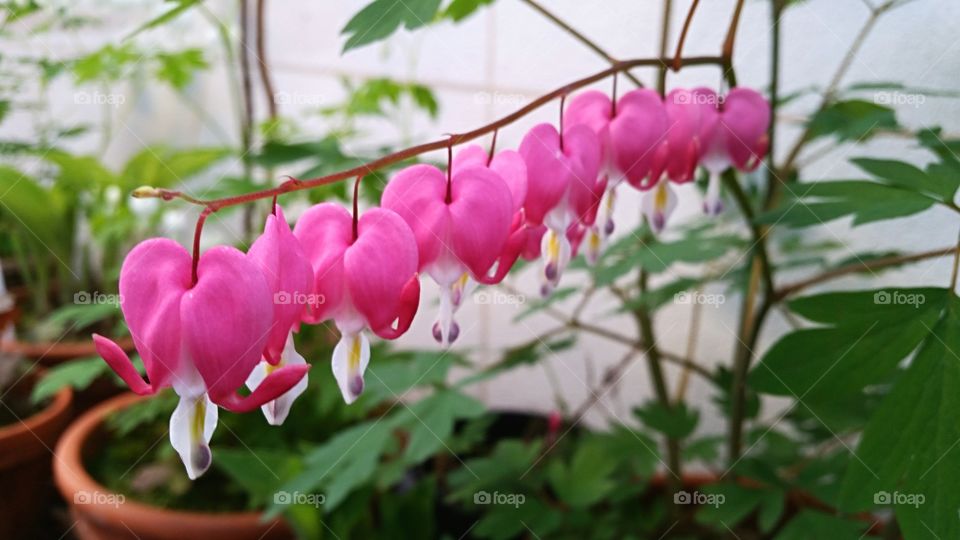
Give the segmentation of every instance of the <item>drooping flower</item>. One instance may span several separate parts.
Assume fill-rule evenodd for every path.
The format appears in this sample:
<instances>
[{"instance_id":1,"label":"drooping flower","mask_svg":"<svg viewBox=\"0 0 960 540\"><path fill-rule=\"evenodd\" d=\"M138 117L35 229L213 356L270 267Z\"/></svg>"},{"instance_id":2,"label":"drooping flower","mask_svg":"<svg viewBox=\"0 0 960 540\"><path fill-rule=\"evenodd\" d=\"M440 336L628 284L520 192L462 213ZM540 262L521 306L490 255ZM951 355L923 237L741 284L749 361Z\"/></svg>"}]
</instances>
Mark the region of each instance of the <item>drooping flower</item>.
<instances>
[{"instance_id":1,"label":"drooping flower","mask_svg":"<svg viewBox=\"0 0 960 540\"><path fill-rule=\"evenodd\" d=\"M641 204L642 208L655 234L661 232L677 204L676 195L668 182L681 184L693 180L696 169L703 154L706 135L713 130L717 117L716 109L717 97L713 92L704 88L672 90L664 99L664 108L667 120L665 141L656 149L653 155L650 178L653 183Z\"/></svg>"},{"instance_id":2,"label":"drooping flower","mask_svg":"<svg viewBox=\"0 0 960 540\"><path fill-rule=\"evenodd\" d=\"M402 170L388 183L381 200L382 207L396 212L411 228L416 238L420 270L428 274L440 287L440 307L439 316L433 327L434 339L447 346L459 337L460 328L453 319L455 306L461 302L467 275L474 280L483 282L503 251L509 235L514 209L513 195L509 186L492 168L474 165L455 168L449 180L441 170L431 165L418 164Z\"/></svg>"},{"instance_id":3,"label":"drooping flower","mask_svg":"<svg viewBox=\"0 0 960 540\"><path fill-rule=\"evenodd\" d=\"M345 208L332 203L321 203L307 210L296 224L293 234L300 242L314 272L313 301L308 306L304 321L312 324L333 319L342 336L334 350L332 362L333 372L345 401L352 404L362 392L364 385L363 375L369 361L370 347L365 332L367 328L383 339L395 339L407 331L416 313L419 304L420 286L417 271L418 256L416 240L410 228L399 215L387 209L375 208L367 210L356 222Z\"/></svg>"},{"instance_id":4,"label":"drooping flower","mask_svg":"<svg viewBox=\"0 0 960 540\"><path fill-rule=\"evenodd\" d=\"M273 306L273 322L262 359L249 375L246 385L254 391L273 369L287 365L302 365L306 363L304 359L294 348L293 333L297 331L311 293L314 280L312 269L298 240L294 237L279 205L274 205L274 213L268 215L263 233L248 250L248 256L262 272L272 292ZM273 425L281 425L289 412L294 400L307 389L308 380L306 376L285 394L265 404L261 408L268 422Z\"/></svg>"},{"instance_id":5,"label":"drooping flower","mask_svg":"<svg viewBox=\"0 0 960 540\"><path fill-rule=\"evenodd\" d=\"M273 318L270 289L260 270L241 252L231 247L219 246L206 251L198 262L195 284L192 275L192 258L183 247L169 239L157 238L141 242L129 253L122 266L119 283L122 311L147 373L149 383L142 378L125 352L114 342L100 335L93 336L97 352L136 394L152 394L170 385L181 398L170 420L170 440L181 458L191 479L198 477L209 467L212 458L209 442L217 422L217 405L236 412L245 412L255 409L287 392L305 376L309 365L289 365L275 369L249 396L243 397L236 393L259 360L267 342Z\"/></svg>"},{"instance_id":6,"label":"drooping flower","mask_svg":"<svg viewBox=\"0 0 960 540\"><path fill-rule=\"evenodd\" d=\"M704 203L704 211L714 216L722 211L722 203L720 197L720 174L731 165L742 171L754 170L766 154L769 142L767 132L770 120L770 110L768 102L762 95L750 88L732 88L719 105L717 121L707 130L705 148L701 162L709 175L708 189Z\"/></svg>"},{"instance_id":7,"label":"drooping flower","mask_svg":"<svg viewBox=\"0 0 960 540\"><path fill-rule=\"evenodd\" d=\"M606 187L605 178L599 177L602 156L600 142L596 134L586 125L574 125L564 130L563 137L551 124L540 124L531 129L522 140L519 150L527 166L528 180L528 194L524 206L527 223L532 226L543 224L548 228L542 239L541 250L544 259L541 293L546 297L554 289L571 257L571 248L566 232L570 224L578 220L587 226L592 225L596 215L595 211Z\"/></svg>"},{"instance_id":8,"label":"drooping flower","mask_svg":"<svg viewBox=\"0 0 960 540\"><path fill-rule=\"evenodd\" d=\"M603 245L614 230L613 214L616 198L616 188L624 180L641 189L649 176L655 148L663 141L666 127L666 116L660 96L654 91L647 89L637 89L623 95L615 105L607 95L598 91L584 92L573 99L565 112L564 121L569 126L581 124L590 127L599 139L603 156L600 175L608 179L603 202L599 204L599 214L594 224L585 231L587 243L586 255L588 262L595 261Z\"/></svg>"},{"instance_id":9,"label":"drooping flower","mask_svg":"<svg viewBox=\"0 0 960 540\"><path fill-rule=\"evenodd\" d=\"M523 208L527 192L527 172L525 163L519 153L513 150L502 150L491 157L480 145L469 145L460 150L453 158L453 171L470 166L484 166L489 168L502 178L510 190L513 202L513 218L510 228L510 236L495 266L496 272L483 281L484 284L497 284L504 278L519 257L523 255L523 248L528 240L529 233Z\"/></svg>"}]
</instances>

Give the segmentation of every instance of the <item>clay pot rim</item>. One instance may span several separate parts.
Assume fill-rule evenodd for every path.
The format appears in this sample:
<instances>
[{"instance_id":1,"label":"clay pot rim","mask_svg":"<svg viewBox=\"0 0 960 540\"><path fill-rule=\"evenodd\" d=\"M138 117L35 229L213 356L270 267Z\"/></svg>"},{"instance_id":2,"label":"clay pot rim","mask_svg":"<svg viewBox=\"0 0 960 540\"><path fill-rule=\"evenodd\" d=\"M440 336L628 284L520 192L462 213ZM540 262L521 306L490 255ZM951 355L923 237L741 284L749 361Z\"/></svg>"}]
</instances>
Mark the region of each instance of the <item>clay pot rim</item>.
<instances>
[{"instance_id":1,"label":"clay pot rim","mask_svg":"<svg viewBox=\"0 0 960 540\"><path fill-rule=\"evenodd\" d=\"M20 355L39 360L62 361L77 358L98 356L93 339L84 339L52 342L48 341L26 341L14 339L12 340L0 340L0 352ZM132 338L128 336L115 340L120 347L126 351L134 351L134 343Z\"/></svg>"},{"instance_id":2,"label":"clay pot rim","mask_svg":"<svg viewBox=\"0 0 960 540\"><path fill-rule=\"evenodd\" d=\"M17 422L0 427L0 444L7 440L20 437L35 437L38 430L43 426L67 414L72 402L73 392L70 387L64 387L57 393L49 404L41 410ZM34 368L13 384L20 384L23 379L32 379L33 384L43 375L44 370L40 368Z\"/></svg>"},{"instance_id":3,"label":"clay pot rim","mask_svg":"<svg viewBox=\"0 0 960 540\"><path fill-rule=\"evenodd\" d=\"M165 509L126 498L121 505L107 502L104 497L97 497L89 504L84 504L82 512L93 515L99 519L114 523L122 523L134 531L155 528L158 522L172 532L183 530L185 535L197 528L231 526L273 528L278 523L269 521L262 521L262 513L253 511L215 513ZM102 426L105 416L147 398L131 393L126 393L105 401L86 412L70 425L60 439L56 447L54 465L54 481L59 492L70 506L76 508L74 496L81 492L107 494L116 494L91 477L83 463L82 452L91 435Z\"/></svg>"}]
</instances>

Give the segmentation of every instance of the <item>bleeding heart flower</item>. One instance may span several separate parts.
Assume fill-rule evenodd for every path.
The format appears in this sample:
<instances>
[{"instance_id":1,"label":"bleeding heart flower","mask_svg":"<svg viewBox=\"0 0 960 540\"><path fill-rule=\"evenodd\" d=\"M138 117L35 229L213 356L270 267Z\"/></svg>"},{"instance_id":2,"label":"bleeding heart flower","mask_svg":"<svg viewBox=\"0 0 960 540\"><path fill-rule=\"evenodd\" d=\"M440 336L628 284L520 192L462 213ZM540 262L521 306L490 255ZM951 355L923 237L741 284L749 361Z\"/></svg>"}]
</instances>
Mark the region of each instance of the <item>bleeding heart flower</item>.
<instances>
[{"instance_id":1,"label":"bleeding heart flower","mask_svg":"<svg viewBox=\"0 0 960 540\"><path fill-rule=\"evenodd\" d=\"M98 353L135 393L150 394L171 385L181 399L170 421L171 443L179 454L191 479L199 477L212 463L209 442L217 422L217 405L238 412L247 412L275 399L289 390L303 378L310 366L290 365L275 370L248 396L242 397L236 393L260 359L270 334L273 315L270 289L260 270L242 252L230 247L215 247L204 253L197 266L197 281L192 283L192 258L183 247L168 239L157 238L141 242L129 253L122 266L119 283L122 311L149 378L149 383L143 380L127 355L116 343L100 335L93 336Z\"/></svg>"},{"instance_id":2,"label":"bleeding heart flower","mask_svg":"<svg viewBox=\"0 0 960 540\"><path fill-rule=\"evenodd\" d=\"M514 209L513 197L509 188L499 174L484 166L471 166L455 169L449 182L445 174L436 167L420 164L403 169L388 183L381 200L383 208L392 210L402 217L414 232L419 255L419 269L427 273L440 287L440 314L433 328L434 339L447 346L459 336L460 330L453 318L454 304L460 302L466 281L463 277L466 273L476 281L485 281L491 268L503 252L509 235Z\"/></svg>"},{"instance_id":3,"label":"bleeding heart flower","mask_svg":"<svg viewBox=\"0 0 960 540\"><path fill-rule=\"evenodd\" d=\"M298 220L293 234L300 242L313 268L315 279L313 290L314 300L308 308L304 321L312 324L332 319L341 333L341 338L333 353L332 369L345 401L350 404L361 394L364 386L363 375L369 361L369 342L363 331L368 328L383 339L395 339L407 331L418 309L420 288L417 272L418 259L416 239L409 227L400 216L390 210L379 208L370 209L355 223L347 210L333 203L322 203L312 207Z\"/></svg>"},{"instance_id":4,"label":"bleeding heart flower","mask_svg":"<svg viewBox=\"0 0 960 540\"><path fill-rule=\"evenodd\" d=\"M603 163L600 174L608 179L604 201L598 205L599 213L595 223L584 230L587 242L586 259L591 264L597 260L604 244L615 229L613 216L616 199L616 188L625 179L639 189L649 177L655 149L664 141L666 126L666 115L661 98L654 90L638 89L627 93L620 98L615 107L608 96L598 91L590 91L580 94L572 100L564 116L565 124L569 126L581 124L590 127L600 140L603 154Z\"/></svg>"},{"instance_id":5,"label":"bleeding heart flower","mask_svg":"<svg viewBox=\"0 0 960 540\"><path fill-rule=\"evenodd\" d=\"M527 191L527 170L522 157L514 150L502 150L491 157L480 145L470 145L463 148L454 156L452 166L454 172L469 167L486 167L499 175L509 187L513 202L513 218L508 239L495 264L493 275L488 274L481 282L485 284L496 284L502 281L521 255L526 244L529 230L525 225L523 206ZM452 300L454 314L464 300L479 283L466 272L455 282Z\"/></svg>"},{"instance_id":6,"label":"bleeding heart flower","mask_svg":"<svg viewBox=\"0 0 960 540\"><path fill-rule=\"evenodd\" d=\"M546 259L543 271L541 293L548 296L556 286L571 257L571 248L565 232L573 221L580 221L586 225L592 225L596 215L596 209L606 186L605 179L598 178L602 157L600 141L595 133L585 125L571 126L564 131L563 138L551 124L539 124L529 131L522 141L519 150L527 166L528 178L528 193L525 205L527 223L531 226L546 225L548 229L542 238L541 251Z\"/></svg>"},{"instance_id":7,"label":"bleeding heart flower","mask_svg":"<svg viewBox=\"0 0 960 540\"><path fill-rule=\"evenodd\" d=\"M745 88L733 88L720 103L718 120L705 136L705 150L701 162L710 176L703 210L708 214L715 215L721 213L723 206L720 197L720 175L727 168L732 165L741 170L753 170L765 156L768 146L768 130L770 119L769 103L756 91Z\"/></svg>"},{"instance_id":8,"label":"bleeding heart flower","mask_svg":"<svg viewBox=\"0 0 960 540\"><path fill-rule=\"evenodd\" d=\"M696 88L692 90L684 89L675 89L666 96L664 103L668 121L666 142L667 152L665 165L668 178L675 183L684 183L692 180L697 166L704 151L707 136L715 130L716 123L719 119L717 107L718 98L712 90L705 88Z\"/></svg>"},{"instance_id":9,"label":"bleeding heart flower","mask_svg":"<svg viewBox=\"0 0 960 540\"><path fill-rule=\"evenodd\" d=\"M294 237L279 205L275 205L274 213L267 217L264 232L253 244L248 251L248 258L254 262L263 274L272 292L273 304L273 324L263 354L263 359L250 374L246 385L254 391L270 372L285 365L302 365L307 362L295 351L292 334L297 331L311 293L314 280L313 271L298 240ZM270 425L279 425L283 423L295 399L306 390L308 381L306 376L285 394L261 407Z\"/></svg>"}]
</instances>

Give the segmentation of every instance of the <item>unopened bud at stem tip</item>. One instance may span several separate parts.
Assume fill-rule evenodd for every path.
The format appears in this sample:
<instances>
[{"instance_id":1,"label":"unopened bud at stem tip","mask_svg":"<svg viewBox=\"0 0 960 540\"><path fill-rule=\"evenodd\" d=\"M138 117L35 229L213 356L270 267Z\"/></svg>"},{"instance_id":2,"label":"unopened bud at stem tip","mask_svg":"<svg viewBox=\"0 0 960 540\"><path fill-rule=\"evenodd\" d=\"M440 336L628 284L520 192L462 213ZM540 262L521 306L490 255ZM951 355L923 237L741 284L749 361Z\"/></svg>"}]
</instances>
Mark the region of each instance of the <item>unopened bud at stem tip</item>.
<instances>
[{"instance_id":1,"label":"unopened bud at stem tip","mask_svg":"<svg viewBox=\"0 0 960 540\"><path fill-rule=\"evenodd\" d=\"M142 186L133 190L132 196L136 198L150 198L161 197L162 193L158 189L151 186Z\"/></svg>"}]
</instances>

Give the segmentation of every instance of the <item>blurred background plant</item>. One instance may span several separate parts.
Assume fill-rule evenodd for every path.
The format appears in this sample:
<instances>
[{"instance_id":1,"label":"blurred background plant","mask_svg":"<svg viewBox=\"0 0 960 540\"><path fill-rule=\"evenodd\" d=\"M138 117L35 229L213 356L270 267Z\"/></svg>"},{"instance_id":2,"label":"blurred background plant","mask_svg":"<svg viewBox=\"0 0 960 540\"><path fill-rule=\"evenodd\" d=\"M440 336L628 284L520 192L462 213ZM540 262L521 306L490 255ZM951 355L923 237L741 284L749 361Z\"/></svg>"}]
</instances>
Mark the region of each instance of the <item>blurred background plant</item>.
<instances>
[{"instance_id":1,"label":"blurred background plant","mask_svg":"<svg viewBox=\"0 0 960 540\"><path fill-rule=\"evenodd\" d=\"M897 105L957 97L957 89L872 80L849 83L848 72L879 22L896 10L953 10L936 1L864 3L865 14L851 44L817 65L836 64L823 85L782 88L782 26L794 10L832 9L826 3L764 0L768 23L748 31L764 33L770 76L757 80L777 110L769 160L753 174L725 173L726 213L716 220L690 213L656 239L627 201L617 234L595 266L575 260L570 278L547 300L537 300L524 265L506 285L479 293L495 309L515 308L510 325L531 331L518 343L495 341L493 351L467 344L449 352L379 344L362 399L347 408L323 365L313 370L310 387L282 428L268 427L258 415L221 415L211 473L190 484L163 438L174 399L166 393L115 414L108 421L110 443L85 465L105 487L151 505L208 512L252 509L283 517L305 538L425 537L756 538L861 538L865 533L895 538L958 537L960 410L957 367L956 234L930 229L938 244L930 250L855 248L826 225L842 219L855 227L939 212L936 223L956 224L960 140L937 126L912 127L901 121ZM124 253L139 240L156 234L188 239L193 208L181 203L129 198L139 185L182 190L205 199L242 194L293 178L312 178L347 169L422 140L418 122L437 118L444 104L430 85L397 77L339 76L341 100L322 99L277 85L265 50L266 32L284 32L267 21L263 1L231 3L183 0L162 3L118 2L103 6L8 2L0 38L12 47L0 57L0 120L29 117L29 131L10 133L0 122L0 252L7 284L18 301L20 338L43 341L83 338L92 330L121 335L116 279ZM397 33L420 33L480 16L493 0L366 1L342 28L343 53L373 47ZM668 69L634 70L621 76L664 90L691 69L718 71L720 87L736 86L736 66L757 61L757 52L733 56L742 1L730 1L710 51L716 61L675 74ZM197 121L200 143L146 142L126 122L160 87L183 104L173 122ZM504 374L530 375L534 367L546 374L546 406L520 413L485 404L477 388ZM801 296L841 278L874 279L883 271L939 259L950 277L919 275L923 288L891 287ZM111 374L105 363L85 353L52 369L32 391L35 403L44 403L65 385L81 389ZM245 249L269 210L265 201L213 214L221 239ZM663 11L658 57L670 60L679 30L697 20L697 2L667 2L648 5L650 15ZM69 58L56 57L42 44L83 28L113 36L115 26L128 29ZM607 64L617 60L544 3L520 1ZM556 356L564 352L584 359L586 393L570 394L558 379ZM51 112L50 99L71 87L75 105L93 105L102 118L75 124ZM283 196L283 206L295 209L324 200L349 200L348 186L343 182ZM309 360L329 358L331 329L307 328L297 339ZM855 155L855 180L810 171L842 150ZM412 160L371 171L361 186L364 204L376 205L390 172ZM228 96L205 96L195 84L203 76L225 78ZM665 328L658 316L677 304L689 310L689 319ZM861 149L881 138L893 149L882 159L862 157ZM624 384L628 370L644 361L643 390ZM711 322L734 337L729 352L707 333ZM729 327L712 312L721 304L736 305L736 322ZM207 109L227 98L231 125ZM611 395L629 395L627 414L606 402ZM922 504L902 504L881 494L924 496ZM670 348L660 341L664 334L681 335ZM281 114L288 104L300 105L297 116ZM569 73L557 86L586 73ZM110 25L112 17L136 24Z\"/></svg>"}]
</instances>

